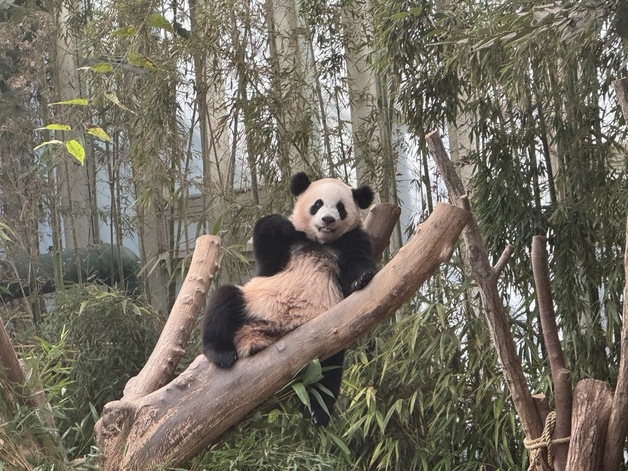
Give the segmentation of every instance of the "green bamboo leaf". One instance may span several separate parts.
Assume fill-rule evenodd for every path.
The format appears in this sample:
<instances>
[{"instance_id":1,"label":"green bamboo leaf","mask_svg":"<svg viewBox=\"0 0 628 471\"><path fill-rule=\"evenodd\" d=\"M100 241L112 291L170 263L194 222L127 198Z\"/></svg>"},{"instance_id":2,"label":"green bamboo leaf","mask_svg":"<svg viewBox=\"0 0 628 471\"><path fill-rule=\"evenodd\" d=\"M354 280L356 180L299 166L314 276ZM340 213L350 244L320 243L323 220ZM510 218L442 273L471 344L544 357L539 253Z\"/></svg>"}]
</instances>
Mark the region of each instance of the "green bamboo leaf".
<instances>
[{"instance_id":1,"label":"green bamboo leaf","mask_svg":"<svg viewBox=\"0 0 628 471\"><path fill-rule=\"evenodd\" d=\"M315 359L309 364L303 376L302 382L304 385L308 385L313 384L320 380L323 377L322 372L322 368L319 360Z\"/></svg>"},{"instance_id":2,"label":"green bamboo leaf","mask_svg":"<svg viewBox=\"0 0 628 471\"><path fill-rule=\"evenodd\" d=\"M53 123L47 125L43 127L37 128L34 130L45 130L64 131L68 131L72 129L70 125Z\"/></svg>"},{"instance_id":3,"label":"green bamboo leaf","mask_svg":"<svg viewBox=\"0 0 628 471\"><path fill-rule=\"evenodd\" d=\"M157 68L154 62L153 62L148 58L134 51L130 51L127 57L128 62L133 66L149 70L154 70Z\"/></svg>"},{"instance_id":4,"label":"green bamboo leaf","mask_svg":"<svg viewBox=\"0 0 628 471\"><path fill-rule=\"evenodd\" d=\"M78 160L81 165L85 164L84 163L85 157L85 150L83 146L79 142L75 140L68 140L65 144L67 151Z\"/></svg>"},{"instance_id":5,"label":"green bamboo leaf","mask_svg":"<svg viewBox=\"0 0 628 471\"><path fill-rule=\"evenodd\" d=\"M111 142L112 142L112 140L110 136L100 127L92 125L87 125L86 123L85 127L87 133L95 137L104 141Z\"/></svg>"},{"instance_id":6,"label":"green bamboo leaf","mask_svg":"<svg viewBox=\"0 0 628 471\"><path fill-rule=\"evenodd\" d=\"M121 28L114 30L110 33L113 36L132 36L136 34L137 30L134 26L126 26L128 27Z\"/></svg>"},{"instance_id":7,"label":"green bamboo leaf","mask_svg":"<svg viewBox=\"0 0 628 471\"><path fill-rule=\"evenodd\" d=\"M305 387L303 383L297 382L299 383L295 383L291 384L292 389L295 391L301 402L309 408L310 406L310 400Z\"/></svg>"},{"instance_id":8,"label":"green bamboo leaf","mask_svg":"<svg viewBox=\"0 0 628 471\"><path fill-rule=\"evenodd\" d=\"M157 13L153 13L149 15L146 21L147 26L152 27L163 29L174 34L174 30L172 26L161 14Z\"/></svg>"},{"instance_id":9,"label":"green bamboo leaf","mask_svg":"<svg viewBox=\"0 0 628 471\"><path fill-rule=\"evenodd\" d=\"M81 98L77 98L73 99L67 100L51 103L47 106L58 105L75 105L86 106L90 103L87 99Z\"/></svg>"},{"instance_id":10,"label":"green bamboo leaf","mask_svg":"<svg viewBox=\"0 0 628 471\"><path fill-rule=\"evenodd\" d=\"M108 73L113 72L114 68L113 65L107 62L100 62L92 66L82 67L81 66L80 70L89 70L93 72L100 73Z\"/></svg>"},{"instance_id":11,"label":"green bamboo leaf","mask_svg":"<svg viewBox=\"0 0 628 471\"><path fill-rule=\"evenodd\" d=\"M346 456L351 456L351 452L349 448L345 442L339 436L335 435L328 430L327 429L326 434L327 436L332 439L332 440L342 451L345 455Z\"/></svg>"}]
</instances>

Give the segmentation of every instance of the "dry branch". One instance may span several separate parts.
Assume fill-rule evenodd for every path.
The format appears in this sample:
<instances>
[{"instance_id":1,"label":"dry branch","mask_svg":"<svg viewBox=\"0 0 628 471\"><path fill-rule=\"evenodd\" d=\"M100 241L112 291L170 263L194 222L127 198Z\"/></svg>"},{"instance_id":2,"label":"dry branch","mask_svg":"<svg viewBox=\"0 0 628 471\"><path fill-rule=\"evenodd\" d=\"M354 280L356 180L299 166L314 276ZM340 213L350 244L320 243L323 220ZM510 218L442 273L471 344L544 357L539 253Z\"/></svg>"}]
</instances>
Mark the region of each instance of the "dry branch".
<instances>
[{"instance_id":1,"label":"dry branch","mask_svg":"<svg viewBox=\"0 0 628 471\"><path fill-rule=\"evenodd\" d=\"M432 215L418 228L415 236L375 277L365 289L355 293L333 308L287 335L270 347L250 358L241 359L229 370L217 369L202 356L197 357L187 370L167 386L148 395L131 401L118 401L107 405L96 428L97 442L104 456L103 470L144 470L156 464L166 462L173 467L181 464L218 440L221 435L293 378L305 364L316 358L325 358L344 348L393 314L421 285L441 262L449 259L459 235L470 216L468 212L452 206L442 204L437 206Z\"/></svg>"},{"instance_id":2,"label":"dry branch","mask_svg":"<svg viewBox=\"0 0 628 471\"><path fill-rule=\"evenodd\" d=\"M190 335L198 317L206 303L207 292L217 269L217 261L220 250L220 238L216 236L204 235L196 239L196 244L189 270L166 324L152 353L142 370L134 377L129 380L124 390L124 398L129 399L146 395L156 390L170 382L174 376L174 372L181 358L184 354Z\"/></svg>"},{"instance_id":3,"label":"dry branch","mask_svg":"<svg viewBox=\"0 0 628 471\"><path fill-rule=\"evenodd\" d=\"M535 289L545 346L549 360L552 379L554 386L556 421L553 436L554 440L569 437L571 430L572 389L571 377L566 367L565 361L558 334L551 291L546 240L544 236L533 236L531 255ZM554 467L557 471L561 471L565 469L569 444L564 442L553 446Z\"/></svg>"},{"instance_id":4,"label":"dry branch","mask_svg":"<svg viewBox=\"0 0 628 471\"><path fill-rule=\"evenodd\" d=\"M497 275L490 265L487 251L485 247L478 227L473 217L464 230L463 234L468 262L473 278L479 287L492 341L496 349L507 385L525 434L530 440L540 437L543 427L527 384L510 330L510 326L497 287ZM450 199L454 204L464 207L465 190L461 180L443 145L439 132L435 131L426 135L428 148L444 178L448 191Z\"/></svg>"}]
</instances>

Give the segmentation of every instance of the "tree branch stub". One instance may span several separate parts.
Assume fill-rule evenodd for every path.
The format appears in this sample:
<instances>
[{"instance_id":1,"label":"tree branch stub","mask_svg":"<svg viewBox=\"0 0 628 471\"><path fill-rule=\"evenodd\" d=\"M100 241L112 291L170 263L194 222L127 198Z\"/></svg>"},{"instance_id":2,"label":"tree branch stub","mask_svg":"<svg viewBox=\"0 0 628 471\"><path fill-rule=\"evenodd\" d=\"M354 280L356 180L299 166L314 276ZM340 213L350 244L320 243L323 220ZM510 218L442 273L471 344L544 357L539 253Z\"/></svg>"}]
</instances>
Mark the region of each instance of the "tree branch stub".
<instances>
[{"instance_id":1,"label":"tree branch stub","mask_svg":"<svg viewBox=\"0 0 628 471\"><path fill-rule=\"evenodd\" d=\"M596 471L603 470L612 471L617 468L604 468L604 446L613 399L613 395L608 384L602 381L590 379L583 379L577 384L574 394L573 417L570 446L566 464L566 470L583 471Z\"/></svg>"}]
</instances>

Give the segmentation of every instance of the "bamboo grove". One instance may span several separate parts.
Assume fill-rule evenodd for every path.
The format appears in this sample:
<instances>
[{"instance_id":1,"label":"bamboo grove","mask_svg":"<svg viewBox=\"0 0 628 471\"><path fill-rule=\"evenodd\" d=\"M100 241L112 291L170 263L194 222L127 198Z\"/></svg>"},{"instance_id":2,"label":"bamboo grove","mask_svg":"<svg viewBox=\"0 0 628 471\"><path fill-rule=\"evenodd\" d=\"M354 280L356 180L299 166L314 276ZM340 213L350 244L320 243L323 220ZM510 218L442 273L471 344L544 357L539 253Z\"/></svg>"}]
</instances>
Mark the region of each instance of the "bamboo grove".
<instances>
[{"instance_id":1,"label":"bamboo grove","mask_svg":"<svg viewBox=\"0 0 628 471\"><path fill-rule=\"evenodd\" d=\"M0 0L0 227L2 320L25 370L24 379L45 401L18 401L4 378L0 384L0 460L10 469L98 469L92 429L106 402L121 397L124 385L145 363L175 298L198 236L218 233L222 239L222 261L215 282L240 282L248 278L252 223L262 214L288 211L292 203L286 183L293 172L367 182L377 189L378 200L399 205L402 214L383 262L391 259L423 220L449 196L443 175L427 148L426 133L439 129L463 182L492 264L508 245L513 250L498 279L498 289L529 390L554 397L542 332L531 264L532 238L546 236L556 321L567 368L574 383L588 377L616 385L621 342L627 202L626 124L611 83L628 75L628 8L621 1L584 0L575 2L408 0L333 1L257 0L117 0ZM328 429L313 429L301 419L295 387L285 387L208 450L185 465L185 469L300 469L471 470L526 469L529 453L484 317L482 297L465 261L463 243L398 313L351 347L338 415ZM131 249L138 257L126 260L141 280L136 293L103 286L114 269L109 266L102 277L81 270L70 286L65 279L63 253L104 244ZM56 290L46 295L32 267L46 253L51 259L48 276ZM187 367L198 354L198 334L194 331L180 367ZM17 281L21 296L6 295ZM309 374L294 379L307 385Z\"/></svg>"}]
</instances>

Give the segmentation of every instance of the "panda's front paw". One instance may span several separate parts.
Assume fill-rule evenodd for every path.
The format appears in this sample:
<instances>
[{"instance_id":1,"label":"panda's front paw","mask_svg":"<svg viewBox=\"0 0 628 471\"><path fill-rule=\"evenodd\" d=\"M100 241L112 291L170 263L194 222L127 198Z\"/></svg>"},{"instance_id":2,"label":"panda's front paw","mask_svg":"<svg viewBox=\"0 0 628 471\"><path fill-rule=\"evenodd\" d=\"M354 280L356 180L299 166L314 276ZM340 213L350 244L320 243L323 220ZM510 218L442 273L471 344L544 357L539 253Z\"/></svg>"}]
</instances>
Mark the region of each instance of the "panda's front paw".
<instances>
[{"instance_id":1,"label":"panda's front paw","mask_svg":"<svg viewBox=\"0 0 628 471\"><path fill-rule=\"evenodd\" d=\"M260 218L256 223L254 229L254 235L256 239L263 238L273 240L290 240L293 236L295 232L295 228L290 220L284 216L279 214L272 214Z\"/></svg>"},{"instance_id":2,"label":"panda's front paw","mask_svg":"<svg viewBox=\"0 0 628 471\"><path fill-rule=\"evenodd\" d=\"M363 289L371 280L375 276L375 272L371 270L367 270L360 275L357 280L356 280L351 284L351 288L352 292Z\"/></svg>"}]
</instances>

